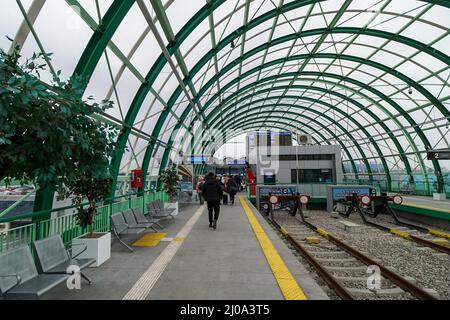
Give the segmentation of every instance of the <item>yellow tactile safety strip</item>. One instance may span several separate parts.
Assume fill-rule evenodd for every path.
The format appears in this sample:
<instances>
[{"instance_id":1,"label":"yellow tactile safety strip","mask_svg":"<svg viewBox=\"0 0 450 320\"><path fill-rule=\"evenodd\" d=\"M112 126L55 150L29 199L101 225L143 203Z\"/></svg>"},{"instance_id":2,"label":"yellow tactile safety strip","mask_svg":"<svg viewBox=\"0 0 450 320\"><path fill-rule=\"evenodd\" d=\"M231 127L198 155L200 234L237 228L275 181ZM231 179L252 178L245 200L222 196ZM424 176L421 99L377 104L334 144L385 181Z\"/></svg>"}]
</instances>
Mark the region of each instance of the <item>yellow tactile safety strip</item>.
<instances>
[{"instance_id":1,"label":"yellow tactile safety strip","mask_svg":"<svg viewBox=\"0 0 450 320\"><path fill-rule=\"evenodd\" d=\"M321 235L326 238L329 234L328 232L323 229L319 228L318 227L316 231Z\"/></svg>"},{"instance_id":2,"label":"yellow tactile safety strip","mask_svg":"<svg viewBox=\"0 0 450 320\"><path fill-rule=\"evenodd\" d=\"M283 295L286 300L307 300L307 297L299 286L287 267L258 221L242 196L240 196L240 201L243 207L245 213L260 245Z\"/></svg>"},{"instance_id":3,"label":"yellow tactile safety strip","mask_svg":"<svg viewBox=\"0 0 450 320\"><path fill-rule=\"evenodd\" d=\"M392 229L391 227L390 232L393 234L401 237L407 239L410 237L410 234L406 232L393 228Z\"/></svg>"},{"instance_id":4,"label":"yellow tactile safety strip","mask_svg":"<svg viewBox=\"0 0 450 320\"><path fill-rule=\"evenodd\" d=\"M150 234L146 234L133 243L132 246L139 247L153 247L159 244L162 239L166 237L167 233L148 233Z\"/></svg>"},{"instance_id":5,"label":"yellow tactile safety strip","mask_svg":"<svg viewBox=\"0 0 450 320\"><path fill-rule=\"evenodd\" d=\"M448 233L443 232L431 229L428 229L428 231L430 234L444 238L450 239L450 234Z\"/></svg>"}]
</instances>

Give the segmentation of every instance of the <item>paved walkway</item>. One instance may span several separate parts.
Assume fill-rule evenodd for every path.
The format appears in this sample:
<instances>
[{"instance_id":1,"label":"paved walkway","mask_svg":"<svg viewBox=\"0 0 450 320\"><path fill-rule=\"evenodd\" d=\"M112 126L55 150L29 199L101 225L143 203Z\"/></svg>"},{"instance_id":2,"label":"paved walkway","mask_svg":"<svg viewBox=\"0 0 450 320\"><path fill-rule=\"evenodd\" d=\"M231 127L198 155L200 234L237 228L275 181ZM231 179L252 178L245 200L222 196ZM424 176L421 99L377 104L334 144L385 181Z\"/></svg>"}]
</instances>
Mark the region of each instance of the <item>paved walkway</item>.
<instances>
[{"instance_id":1,"label":"paved walkway","mask_svg":"<svg viewBox=\"0 0 450 320\"><path fill-rule=\"evenodd\" d=\"M167 241L152 248L136 248L135 253L128 253L114 243L112 258L98 269L90 269L86 272L95 283L90 286L84 285L81 291L70 291L63 285L45 296L48 299L161 299L202 300L217 299L221 300L250 299L260 300L269 299L286 299L286 292L295 292L289 297L301 297L300 293L304 293L308 299L328 299L323 290L318 286L309 273L275 232L245 199L248 209L247 214L238 199L234 206L222 206L217 230L209 229L206 206L191 205L182 209L174 221L166 220ZM254 231L255 224L260 226L257 237ZM253 216L252 227L248 216ZM272 260L274 255L280 259ZM272 250L268 255L267 247Z\"/></svg>"},{"instance_id":2,"label":"paved walkway","mask_svg":"<svg viewBox=\"0 0 450 320\"><path fill-rule=\"evenodd\" d=\"M402 196L404 199L404 204L413 206L422 207L429 209L440 210L440 211L449 212L450 214L450 199L445 200L443 201L439 201L433 200L433 198L432 197L410 196Z\"/></svg>"}]
</instances>

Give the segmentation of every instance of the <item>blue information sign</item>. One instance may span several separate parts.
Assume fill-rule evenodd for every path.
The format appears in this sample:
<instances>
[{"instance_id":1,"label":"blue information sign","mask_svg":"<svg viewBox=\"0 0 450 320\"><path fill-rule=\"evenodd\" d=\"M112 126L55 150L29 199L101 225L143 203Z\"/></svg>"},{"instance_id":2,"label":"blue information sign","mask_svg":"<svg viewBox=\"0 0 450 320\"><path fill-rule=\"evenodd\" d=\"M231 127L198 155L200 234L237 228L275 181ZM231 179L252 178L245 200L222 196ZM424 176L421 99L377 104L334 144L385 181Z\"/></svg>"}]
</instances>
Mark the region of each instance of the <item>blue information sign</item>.
<instances>
[{"instance_id":1,"label":"blue information sign","mask_svg":"<svg viewBox=\"0 0 450 320\"><path fill-rule=\"evenodd\" d=\"M191 156L188 158L191 163L197 163L199 164L204 163L209 161L208 157L206 156Z\"/></svg>"},{"instance_id":2,"label":"blue information sign","mask_svg":"<svg viewBox=\"0 0 450 320\"><path fill-rule=\"evenodd\" d=\"M356 187L347 188L349 187L340 188L336 187L332 189L332 194L333 200L337 200L346 199L347 196L351 196L355 192L358 196L363 195L370 195L370 189L366 187L362 188Z\"/></svg>"}]
</instances>

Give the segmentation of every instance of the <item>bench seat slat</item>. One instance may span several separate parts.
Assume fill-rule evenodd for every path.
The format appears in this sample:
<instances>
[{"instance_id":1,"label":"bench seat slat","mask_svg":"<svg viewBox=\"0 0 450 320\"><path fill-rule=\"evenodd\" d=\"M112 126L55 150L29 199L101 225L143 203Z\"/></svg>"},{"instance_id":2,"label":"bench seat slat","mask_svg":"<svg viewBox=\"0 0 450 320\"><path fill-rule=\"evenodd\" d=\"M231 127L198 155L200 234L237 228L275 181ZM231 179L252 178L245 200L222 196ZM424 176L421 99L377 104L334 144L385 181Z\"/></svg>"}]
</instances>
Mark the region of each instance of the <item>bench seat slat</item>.
<instances>
[{"instance_id":1,"label":"bench seat slat","mask_svg":"<svg viewBox=\"0 0 450 320\"><path fill-rule=\"evenodd\" d=\"M58 285L62 283L68 279L69 275L65 274L61 275L55 275L41 274L36 277L21 284L17 287L9 291L7 295L21 295L40 296L47 292Z\"/></svg>"}]
</instances>

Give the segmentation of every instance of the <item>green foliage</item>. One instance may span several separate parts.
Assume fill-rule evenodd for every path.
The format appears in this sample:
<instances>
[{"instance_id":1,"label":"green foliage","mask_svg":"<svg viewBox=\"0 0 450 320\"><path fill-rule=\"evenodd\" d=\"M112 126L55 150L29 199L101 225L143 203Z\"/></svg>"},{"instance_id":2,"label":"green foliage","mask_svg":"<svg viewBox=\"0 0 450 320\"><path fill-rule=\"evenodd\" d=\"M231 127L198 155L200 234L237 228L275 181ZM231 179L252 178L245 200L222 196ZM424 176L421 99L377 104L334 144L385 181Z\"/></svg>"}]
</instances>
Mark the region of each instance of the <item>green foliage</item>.
<instances>
[{"instance_id":1,"label":"green foliage","mask_svg":"<svg viewBox=\"0 0 450 320\"><path fill-rule=\"evenodd\" d=\"M95 203L111 189L110 161L117 146L116 142L117 128L94 119L91 115L103 112L112 107L112 102L104 101L97 103L90 97L86 100L82 100L86 82L76 75L65 82L59 79L60 72L50 85L40 81L40 72L46 70L45 59L51 55L35 54L21 65L19 61L20 55L16 52L9 54L0 49L0 180L19 180L23 182L32 183L40 187L55 186L58 191L60 199L72 197L74 204L80 205L83 199L88 199L90 206L86 211L79 206L79 221L82 226L92 225L92 218L95 213Z\"/></svg>"},{"instance_id":2,"label":"green foliage","mask_svg":"<svg viewBox=\"0 0 450 320\"><path fill-rule=\"evenodd\" d=\"M178 182L180 179L178 174L176 165L175 164L170 167L167 168L161 173L160 178L163 183L163 187L165 192L169 195L171 201L177 196L177 192Z\"/></svg>"}]
</instances>

